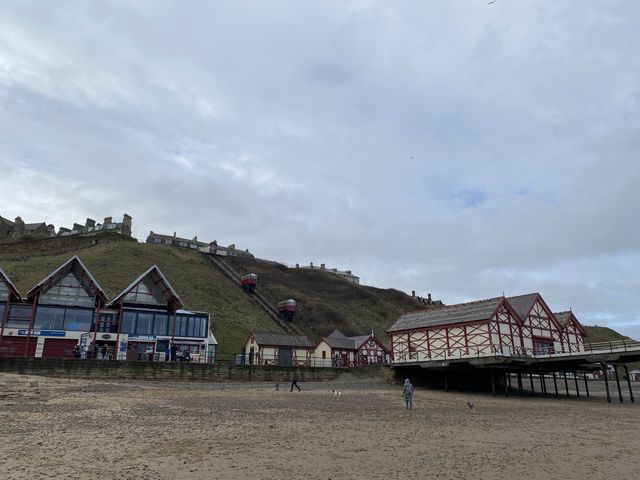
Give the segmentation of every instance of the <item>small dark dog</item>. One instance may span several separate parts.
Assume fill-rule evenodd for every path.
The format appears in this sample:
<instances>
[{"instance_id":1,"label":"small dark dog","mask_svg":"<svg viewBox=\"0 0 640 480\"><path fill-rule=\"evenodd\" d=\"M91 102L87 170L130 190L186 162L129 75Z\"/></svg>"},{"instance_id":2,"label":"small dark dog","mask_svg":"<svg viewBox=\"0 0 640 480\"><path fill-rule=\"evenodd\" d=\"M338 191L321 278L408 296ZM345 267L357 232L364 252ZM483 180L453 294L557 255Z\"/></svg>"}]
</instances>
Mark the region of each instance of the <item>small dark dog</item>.
<instances>
[{"instance_id":1,"label":"small dark dog","mask_svg":"<svg viewBox=\"0 0 640 480\"><path fill-rule=\"evenodd\" d=\"M473 402L467 402L467 405L468 407L474 414L477 413L477 410Z\"/></svg>"}]
</instances>

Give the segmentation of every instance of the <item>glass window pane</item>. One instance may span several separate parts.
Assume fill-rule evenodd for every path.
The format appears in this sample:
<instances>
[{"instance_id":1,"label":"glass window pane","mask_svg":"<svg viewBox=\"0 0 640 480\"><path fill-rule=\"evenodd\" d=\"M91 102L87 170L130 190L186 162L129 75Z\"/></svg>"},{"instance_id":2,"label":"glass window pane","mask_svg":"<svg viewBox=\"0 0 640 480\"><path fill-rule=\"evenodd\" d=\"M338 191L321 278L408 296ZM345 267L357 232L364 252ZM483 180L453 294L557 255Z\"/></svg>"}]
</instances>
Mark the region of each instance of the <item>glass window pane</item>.
<instances>
[{"instance_id":1,"label":"glass window pane","mask_svg":"<svg viewBox=\"0 0 640 480\"><path fill-rule=\"evenodd\" d=\"M11 306L9 311L9 315L7 321L6 327L11 328L27 328L29 327L32 309L32 307L28 306Z\"/></svg>"},{"instance_id":2,"label":"glass window pane","mask_svg":"<svg viewBox=\"0 0 640 480\"><path fill-rule=\"evenodd\" d=\"M123 314L122 323L120 331L127 334L134 333L136 313L134 312L125 311Z\"/></svg>"},{"instance_id":3,"label":"glass window pane","mask_svg":"<svg viewBox=\"0 0 640 480\"><path fill-rule=\"evenodd\" d=\"M67 308L65 313L64 326L64 330L85 331L89 331L93 322L94 310Z\"/></svg>"},{"instance_id":4,"label":"glass window pane","mask_svg":"<svg viewBox=\"0 0 640 480\"><path fill-rule=\"evenodd\" d=\"M152 327L153 319L153 313L138 313L136 325L136 329L135 330L137 334L146 335L150 335Z\"/></svg>"},{"instance_id":5,"label":"glass window pane","mask_svg":"<svg viewBox=\"0 0 640 480\"><path fill-rule=\"evenodd\" d=\"M60 279L53 285L42 292L39 297L38 303L48 305L63 305L76 306L93 307L95 303L95 297L90 294L82 285L81 281L74 272L70 272L64 277Z\"/></svg>"},{"instance_id":6,"label":"glass window pane","mask_svg":"<svg viewBox=\"0 0 640 480\"><path fill-rule=\"evenodd\" d=\"M7 301L8 299L9 294L9 290L2 280L0 280L0 301Z\"/></svg>"},{"instance_id":7,"label":"glass window pane","mask_svg":"<svg viewBox=\"0 0 640 480\"><path fill-rule=\"evenodd\" d=\"M35 320L33 325L35 329L50 330L58 330L63 329L65 314L65 308L47 307L37 307Z\"/></svg>"},{"instance_id":8,"label":"glass window pane","mask_svg":"<svg viewBox=\"0 0 640 480\"><path fill-rule=\"evenodd\" d=\"M171 332L167 333L167 314L155 314L154 316L153 335L164 335L171 334Z\"/></svg>"},{"instance_id":9,"label":"glass window pane","mask_svg":"<svg viewBox=\"0 0 640 480\"><path fill-rule=\"evenodd\" d=\"M180 315L177 317L176 330L176 336L186 336L187 332L187 326L186 317Z\"/></svg>"},{"instance_id":10,"label":"glass window pane","mask_svg":"<svg viewBox=\"0 0 640 480\"><path fill-rule=\"evenodd\" d=\"M196 322L199 319L196 317L189 317L191 318L186 318L187 324L187 336L192 337L194 336L194 329Z\"/></svg>"}]
</instances>

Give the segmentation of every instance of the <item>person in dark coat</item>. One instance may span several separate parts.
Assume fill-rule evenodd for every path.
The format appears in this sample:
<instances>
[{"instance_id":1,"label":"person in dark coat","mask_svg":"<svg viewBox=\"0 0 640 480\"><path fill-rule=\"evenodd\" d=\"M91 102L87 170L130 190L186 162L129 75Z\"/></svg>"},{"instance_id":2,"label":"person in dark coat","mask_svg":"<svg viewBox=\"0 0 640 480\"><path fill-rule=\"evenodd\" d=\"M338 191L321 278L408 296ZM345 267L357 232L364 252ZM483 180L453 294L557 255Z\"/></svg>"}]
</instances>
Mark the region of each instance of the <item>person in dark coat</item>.
<instances>
[{"instance_id":1,"label":"person in dark coat","mask_svg":"<svg viewBox=\"0 0 640 480\"><path fill-rule=\"evenodd\" d=\"M178 359L177 358L178 346L174 343L172 343L171 348L171 361L174 362Z\"/></svg>"},{"instance_id":2,"label":"person in dark coat","mask_svg":"<svg viewBox=\"0 0 640 480\"><path fill-rule=\"evenodd\" d=\"M405 379L402 395L404 399L406 407L406 409L412 409L412 405L413 387L409 379Z\"/></svg>"},{"instance_id":3,"label":"person in dark coat","mask_svg":"<svg viewBox=\"0 0 640 480\"><path fill-rule=\"evenodd\" d=\"M293 390L294 386L299 390L297 391L301 391L301 389L298 385L297 383L298 381L298 375L297 371L294 370L294 372L292 374L291 386L290 391L291 393Z\"/></svg>"}]
</instances>

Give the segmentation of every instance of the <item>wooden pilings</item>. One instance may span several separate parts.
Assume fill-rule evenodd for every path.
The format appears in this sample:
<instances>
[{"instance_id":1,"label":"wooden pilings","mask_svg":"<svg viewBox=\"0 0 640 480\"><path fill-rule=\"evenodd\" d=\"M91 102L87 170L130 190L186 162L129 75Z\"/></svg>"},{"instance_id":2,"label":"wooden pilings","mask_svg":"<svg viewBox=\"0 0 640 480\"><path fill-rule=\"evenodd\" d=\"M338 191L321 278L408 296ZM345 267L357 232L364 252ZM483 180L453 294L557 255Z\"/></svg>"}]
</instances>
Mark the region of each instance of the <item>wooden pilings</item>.
<instances>
[{"instance_id":1,"label":"wooden pilings","mask_svg":"<svg viewBox=\"0 0 640 480\"><path fill-rule=\"evenodd\" d=\"M611 399L609 387L608 382L608 374L606 364L602 363L602 368L605 384L607 400L608 403L611 403Z\"/></svg>"},{"instance_id":2,"label":"wooden pilings","mask_svg":"<svg viewBox=\"0 0 640 480\"><path fill-rule=\"evenodd\" d=\"M625 376L626 378L629 391L629 394L631 403L634 403L634 398L630 379L628 369L626 363L623 367L625 372Z\"/></svg>"},{"instance_id":3,"label":"wooden pilings","mask_svg":"<svg viewBox=\"0 0 640 480\"><path fill-rule=\"evenodd\" d=\"M623 404L623 398L619 379L618 372L618 366L614 364L613 367L614 367L614 371L617 388L619 396L619 402Z\"/></svg>"},{"instance_id":4,"label":"wooden pilings","mask_svg":"<svg viewBox=\"0 0 640 480\"><path fill-rule=\"evenodd\" d=\"M559 396L557 382L556 374L557 373L553 372L553 378L555 393L556 398L560 397Z\"/></svg>"}]
</instances>

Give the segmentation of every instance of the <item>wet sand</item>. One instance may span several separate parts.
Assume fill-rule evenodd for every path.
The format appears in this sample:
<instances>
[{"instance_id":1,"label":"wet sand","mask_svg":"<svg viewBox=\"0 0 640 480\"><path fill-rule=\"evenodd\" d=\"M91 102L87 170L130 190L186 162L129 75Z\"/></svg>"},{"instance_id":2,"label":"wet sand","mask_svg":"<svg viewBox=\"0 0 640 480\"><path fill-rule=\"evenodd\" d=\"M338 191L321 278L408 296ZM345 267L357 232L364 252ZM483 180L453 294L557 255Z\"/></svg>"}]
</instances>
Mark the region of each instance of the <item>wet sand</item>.
<instances>
[{"instance_id":1,"label":"wet sand","mask_svg":"<svg viewBox=\"0 0 640 480\"><path fill-rule=\"evenodd\" d=\"M0 374L0 471L5 479L72 479L76 478L125 479L396 479L509 479L518 478L634 480L640 471L640 406L636 404L608 404L602 399L493 398L484 394L447 393L416 388L413 411L404 410L399 386L347 377L335 383L301 383L303 391L290 393L287 385L276 391L271 384L232 384L97 382L50 379ZM474 402L478 410L476 415L467 408L467 401ZM333 387L343 392L342 399L331 394Z\"/></svg>"}]
</instances>

